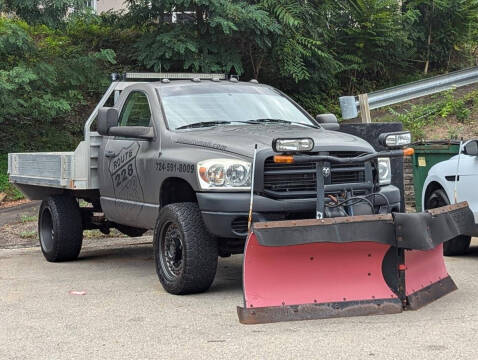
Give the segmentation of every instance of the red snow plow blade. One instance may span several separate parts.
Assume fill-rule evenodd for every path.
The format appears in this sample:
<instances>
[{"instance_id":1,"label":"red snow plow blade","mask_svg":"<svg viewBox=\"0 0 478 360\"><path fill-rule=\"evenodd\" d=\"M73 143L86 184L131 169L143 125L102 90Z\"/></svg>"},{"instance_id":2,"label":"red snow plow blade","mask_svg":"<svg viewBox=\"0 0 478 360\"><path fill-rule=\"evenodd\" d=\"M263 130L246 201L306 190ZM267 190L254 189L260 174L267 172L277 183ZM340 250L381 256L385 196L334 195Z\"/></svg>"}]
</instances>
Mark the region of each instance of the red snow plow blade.
<instances>
[{"instance_id":1,"label":"red snow plow blade","mask_svg":"<svg viewBox=\"0 0 478 360\"><path fill-rule=\"evenodd\" d=\"M249 324L349 316L398 313L407 309L416 309L456 289L454 282L447 273L442 254L442 243L456 236L468 233L473 220L473 215L465 202L414 214L399 214L371 215L305 220L296 220L255 223L247 241L244 256L243 275L244 307L237 307L240 323Z\"/></svg>"},{"instance_id":2,"label":"red snow plow blade","mask_svg":"<svg viewBox=\"0 0 478 360\"><path fill-rule=\"evenodd\" d=\"M443 245L441 244L435 248L427 251L413 250L405 250L405 287L407 299L407 309L415 310L452 291L457 289L455 284L447 272L443 256Z\"/></svg>"}]
</instances>

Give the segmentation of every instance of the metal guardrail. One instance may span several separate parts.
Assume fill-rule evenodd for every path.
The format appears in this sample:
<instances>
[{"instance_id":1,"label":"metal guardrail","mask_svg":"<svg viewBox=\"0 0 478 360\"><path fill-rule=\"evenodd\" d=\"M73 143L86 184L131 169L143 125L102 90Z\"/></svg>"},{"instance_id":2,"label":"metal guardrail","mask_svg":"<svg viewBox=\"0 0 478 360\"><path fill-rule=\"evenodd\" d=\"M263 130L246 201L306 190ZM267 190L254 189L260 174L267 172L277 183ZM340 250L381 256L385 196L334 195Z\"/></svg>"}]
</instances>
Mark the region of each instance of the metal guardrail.
<instances>
[{"instance_id":1,"label":"metal guardrail","mask_svg":"<svg viewBox=\"0 0 478 360\"><path fill-rule=\"evenodd\" d=\"M339 98L343 119L351 119L357 117L360 111L363 122L370 122L370 110L433 94L454 88L469 85L474 83L478 83L478 66L470 68L409 83L377 91L367 94L361 94L357 96L343 96Z\"/></svg>"}]
</instances>

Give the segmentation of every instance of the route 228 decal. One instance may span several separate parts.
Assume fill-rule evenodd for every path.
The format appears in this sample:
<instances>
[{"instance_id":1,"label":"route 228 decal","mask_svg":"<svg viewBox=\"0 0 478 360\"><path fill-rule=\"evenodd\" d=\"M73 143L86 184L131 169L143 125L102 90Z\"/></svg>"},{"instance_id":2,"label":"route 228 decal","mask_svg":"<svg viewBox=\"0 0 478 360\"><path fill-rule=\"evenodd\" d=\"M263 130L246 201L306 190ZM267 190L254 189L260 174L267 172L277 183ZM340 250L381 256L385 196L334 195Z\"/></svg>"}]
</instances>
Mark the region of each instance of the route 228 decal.
<instances>
[{"instance_id":1,"label":"route 228 decal","mask_svg":"<svg viewBox=\"0 0 478 360\"><path fill-rule=\"evenodd\" d=\"M138 201L143 199L143 194L138 175L136 165L136 157L138 153L140 145L136 142L121 150L119 154L112 158L109 165L109 171L112 178L115 195L127 200L134 200Z\"/></svg>"}]
</instances>

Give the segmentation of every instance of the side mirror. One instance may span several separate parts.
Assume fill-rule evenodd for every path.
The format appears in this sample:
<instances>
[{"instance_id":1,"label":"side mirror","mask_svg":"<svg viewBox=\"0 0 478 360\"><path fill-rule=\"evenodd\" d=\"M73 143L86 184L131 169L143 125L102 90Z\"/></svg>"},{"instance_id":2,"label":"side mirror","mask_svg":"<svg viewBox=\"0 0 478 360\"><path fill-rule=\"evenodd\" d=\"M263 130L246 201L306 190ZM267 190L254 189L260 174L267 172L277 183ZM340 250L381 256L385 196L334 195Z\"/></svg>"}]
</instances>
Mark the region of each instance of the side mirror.
<instances>
[{"instance_id":1,"label":"side mirror","mask_svg":"<svg viewBox=\"0 0 478 360\"><path fill-rule=\"evenodd\" d=\"M119 113L117 109L108 107L103 107L98 110L97 126L97 130L99 134L105 136L109 135L109 130L110 128L118 125Z\"/></svg>"},{"instance_id":2,"label":"side mirror","mask_svg":"<svg viewBox=\"0 0 478 360\"><path fill-rule=\"evenodd\" d=\"M315 117L317 121L324 129L329 130L335 130L333 131L339 130L340 126L336 117L334 114L329 113L327 114L320 114Z\"/></svg>"},{"instance_id":3,"label":"side mirror","mask_svg":"<svg viewBox=\"0 0 478 360\"><path fill-rule=\"evenodd\" d=\"M474 156L478 156L478 140L472 140L468 142L467 142L464 147L464 154Z\"/></svg>"},{"instance_id":4,"label":"side mirror","mask_svg":"<svg viewBox=\"0 0 478 360\"><path fill-rule=\"evenodd\" d=\"M149 140L154 139L154 132L153 127L135 126L116 126L109 128L109 135L128 138L140 139Z\"/></svg>"}]
</instances>

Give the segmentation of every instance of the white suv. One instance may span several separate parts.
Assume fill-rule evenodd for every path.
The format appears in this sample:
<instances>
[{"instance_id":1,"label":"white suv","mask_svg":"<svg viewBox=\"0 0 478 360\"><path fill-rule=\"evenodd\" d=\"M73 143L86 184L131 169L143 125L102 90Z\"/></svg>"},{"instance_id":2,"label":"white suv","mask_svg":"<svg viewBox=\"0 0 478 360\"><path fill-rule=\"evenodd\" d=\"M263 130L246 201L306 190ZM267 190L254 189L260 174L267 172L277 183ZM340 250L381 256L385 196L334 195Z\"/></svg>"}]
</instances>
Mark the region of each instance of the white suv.
<instances>
[{"instance_id":1,"label":"white suv","mask_svg":"<svg viewBox=\"0 0 478 360\"><path fill-rule=\"evenodd\" d=\"M425 209L430 209L457 202L463 201L467 201L474 215L475 220L475 224L478 224L478 140L471 140L466 142L461 146L460 153L445 161L435 164L430 170L423 186L422 199L422 203ZM444 243L444 254L449 256L463 254L468 250L471 240L470 236L462 235Z\"/></svg>"}]
</instances>

